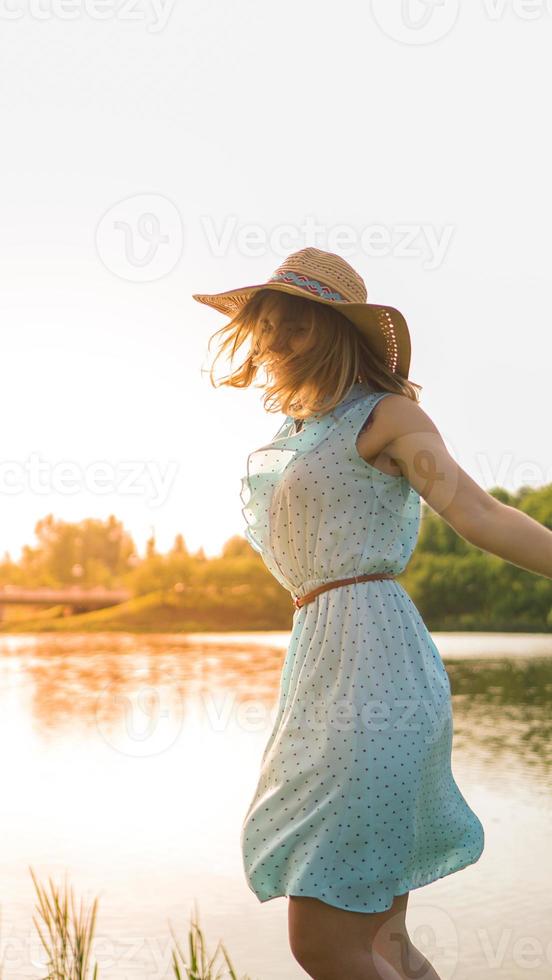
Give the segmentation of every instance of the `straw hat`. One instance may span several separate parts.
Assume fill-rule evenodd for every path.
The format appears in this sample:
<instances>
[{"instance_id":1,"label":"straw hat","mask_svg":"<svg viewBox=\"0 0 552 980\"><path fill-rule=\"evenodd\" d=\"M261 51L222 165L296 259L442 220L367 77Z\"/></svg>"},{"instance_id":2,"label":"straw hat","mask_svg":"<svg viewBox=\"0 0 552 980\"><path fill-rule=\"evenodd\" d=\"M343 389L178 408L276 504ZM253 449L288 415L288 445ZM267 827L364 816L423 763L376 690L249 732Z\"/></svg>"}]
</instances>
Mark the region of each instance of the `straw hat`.
<instances>
[{"instance_id":1,"label":"straw hat","mask_svg":"<svg viewBox=\"0 0 552 980\"><path fill-rule=\"evenodd\" d=\"M370 346L391 371L408 378L411 350L410 336L405 318L397 309L389 306L367 303L367 290L363 279L341 256L312 247L307 247L288 256L267 282L214 294L193 294L194 299L233 317L251 296L261 289L271 289L303 297L335 308L358 328L366 338Z\"/></svg>"}]
</instances>

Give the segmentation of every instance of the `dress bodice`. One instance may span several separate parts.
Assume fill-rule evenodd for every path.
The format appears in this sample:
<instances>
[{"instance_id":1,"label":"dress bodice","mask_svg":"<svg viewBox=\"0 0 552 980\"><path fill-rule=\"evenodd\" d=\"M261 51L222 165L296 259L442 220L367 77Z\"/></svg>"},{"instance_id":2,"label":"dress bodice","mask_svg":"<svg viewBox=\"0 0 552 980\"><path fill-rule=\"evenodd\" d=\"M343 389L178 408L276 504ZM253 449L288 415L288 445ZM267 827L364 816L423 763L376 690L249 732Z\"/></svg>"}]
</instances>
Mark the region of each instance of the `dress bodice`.
<instances>
[{"instance_id":1,"label":"dress bodice","mask_svg":"<svg viewBox=\"0 0 552 980\"><path fill-rule=\"evenodd\" d=\"M293 417L287 416L270 443L251 452L247 459L247 474L242 478L241 495L247 540L261 555L268 569L285 588L296 595L302 595L319 585L338 578L383 571L398 574L403 571L414 549L419 529L420 497L404 476L384 473L365 461L356 448L357 436L376 403L391 392L377 390L364 383L357 382L346 397L331 411L310 416L296 433Z\"/></svg>"}]
</instances>

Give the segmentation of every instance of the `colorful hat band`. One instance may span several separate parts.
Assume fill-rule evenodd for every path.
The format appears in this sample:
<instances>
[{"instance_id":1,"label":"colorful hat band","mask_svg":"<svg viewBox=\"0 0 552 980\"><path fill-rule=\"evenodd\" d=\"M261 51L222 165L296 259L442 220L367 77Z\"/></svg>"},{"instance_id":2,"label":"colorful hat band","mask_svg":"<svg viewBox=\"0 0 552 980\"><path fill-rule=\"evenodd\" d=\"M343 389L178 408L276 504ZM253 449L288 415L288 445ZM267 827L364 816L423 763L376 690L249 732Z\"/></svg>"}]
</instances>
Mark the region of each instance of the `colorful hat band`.
<instances>
[{"instance_id":1,"label":"colorful hat band","mask_svg":"<svg viewBox=\"0 0 552 980\"><path fill-rule=\"evenodd\" d=\"M338 292L333 290L328 286L314 279L310 279L304 275L298 275L291 271L286 271L277 273L270 277L269 282L276 281L294 285L308 293L314 294L325 300L343 302L349 302Z\"/></svg>"}]
</instances>

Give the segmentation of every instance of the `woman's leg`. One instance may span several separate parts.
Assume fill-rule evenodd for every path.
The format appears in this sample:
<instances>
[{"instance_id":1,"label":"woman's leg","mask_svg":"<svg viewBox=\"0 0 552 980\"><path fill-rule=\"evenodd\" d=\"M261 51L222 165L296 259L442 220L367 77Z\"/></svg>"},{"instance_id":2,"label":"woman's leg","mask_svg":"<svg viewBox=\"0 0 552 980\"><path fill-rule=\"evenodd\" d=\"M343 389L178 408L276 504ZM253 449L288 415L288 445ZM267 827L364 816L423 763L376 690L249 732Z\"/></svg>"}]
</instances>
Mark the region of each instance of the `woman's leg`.
<instances>
[{"instance_id":1,"label":"woman's leg","mask_svg":"<svg viewBox=\"0 0 552 980\"><path fill-rule=\"evenodd\" d=\"M288 907L288 920L290 948L296 960L313 980L404 980L439 980L438 975L423 955L411 943L406 929L405 918L409 892L396 897L391 908L380 913L349 912L311 897L289 896Z\"/></svg>"}]
</instances>

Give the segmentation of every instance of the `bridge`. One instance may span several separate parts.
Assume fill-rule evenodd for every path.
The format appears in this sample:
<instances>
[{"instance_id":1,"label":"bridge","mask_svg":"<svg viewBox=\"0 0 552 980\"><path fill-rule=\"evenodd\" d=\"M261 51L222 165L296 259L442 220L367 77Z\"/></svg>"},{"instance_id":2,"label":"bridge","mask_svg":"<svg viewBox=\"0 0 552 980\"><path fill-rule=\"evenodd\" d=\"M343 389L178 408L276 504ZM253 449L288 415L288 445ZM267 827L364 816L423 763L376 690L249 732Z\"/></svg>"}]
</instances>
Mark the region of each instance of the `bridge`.
<instances>
[{"instance_id":1,"label":"bridge","mask_svg":"<svg viewBox=\"0 0 552 980\"><path fill-rule=\"evenodd\" d=\"M69 586L58 588L47 587L29 588L6 585L0 587L0 622L3 617L3 608L7 605L39 605L46 606L63 605L65 615L109 607L126 601L132 598L133 593L126 589L107 589L102 586L87 588L79 586Z\"/></svg>"}]
</instances>

